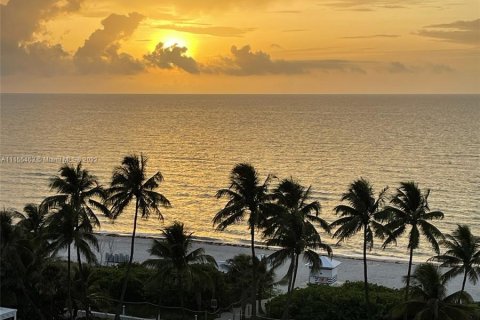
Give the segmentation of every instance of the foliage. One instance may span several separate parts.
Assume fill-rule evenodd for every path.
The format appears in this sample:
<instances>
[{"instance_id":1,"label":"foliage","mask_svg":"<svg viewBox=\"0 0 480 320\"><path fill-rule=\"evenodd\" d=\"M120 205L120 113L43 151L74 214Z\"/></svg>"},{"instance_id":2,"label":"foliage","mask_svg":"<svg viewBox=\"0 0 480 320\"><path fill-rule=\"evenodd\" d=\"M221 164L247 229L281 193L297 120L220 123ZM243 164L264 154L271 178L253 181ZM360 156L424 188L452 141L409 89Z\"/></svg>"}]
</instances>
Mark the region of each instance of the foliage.
<instances>
[{"instance_id":1,"label":"foliage","mask_svg":"<svg viewBox=\"0 0 480 320\"><path fill-rule=\"evenodd\" d=\"M446 235L446 240L441 243L445 246L447 250L444 254L432 257L431 260L437 261L441 262L441 267L446 267L451 268L442 276L447 279L450 279L458 275L463 274L463 279L461 291L464 291L465 285L467 278L475 285L480 279L480 237L476 237L472 234L468 225L458 225L457 228L452 235Z\"/></svg>"},{"instance_id":2,"label":"foliage","mask_svg":"<svg viewBox=\"0 0 480 320\"><path fill-rule=\"evenodd\" d=\"M321 285L311 285L306 288L294 290L292 295L291 310L291 314L294 315L295 320L365 320L366 309L363 290L364 286L363 282L347 282L340 287ZM371 284L369 286L371 297L370 311L372 320L386 319L391 308L402 300L401 290L392 289L377 285ZM269 302L267 306L269 317L278 318L282 315L287 298L287 295L280 295Z\"/></svg>"},{"instance_id":3,"label":"foliage","mask_svg":"<svg viewBox=\"0 0 480 320\"><path fill-rule=\"evenodd\" d=\"M119 320L119 315L126 295L128 282L134 255L134 243L135 239L138 215L140 210L141 217L148 218L152 213L163 219L160 209L162 207L170 207L170 202L166 197L157 191L164 177L158 171L152 176L148 178L146 172L147 158L142 155L130 155L124 157L120 166L114 169L106 203L111 206L111 218L115 219L125 210L132 201L135 201L135 210L131 242L130 255L126 270L115 318Z\"/></svg>"},{"instance_id":4,"label":"foliage","mask_svg":"<svg viewBox=\"0 0 480 320\"><path fill-rule=\"evenodd\" d=\"M430 211L428 200L430 189L423 193L415 182L402 182L390 202L392 204L386 207L383 213L383 220L388 220L387 228L391 231L384 244L384 247L390 243L395 241L407 231L410 226L410 231L408 236L409 261L406 282L406 294L405 298L408 299L411 272L414 250L418 248L420 244L421 235L429 242L436 253L439 253L439 246L438 241L444 238L442 232L429 221L443 219L444 215L441 211Z\"/></svg>"},{"instance_id":5,"label":"foliage","mask_svg":"<svg viewBox=\"0 0 480 320\"><path fill-rule=\"evenodd\" d=\"M412 290L411 299L394 307L392 311L392 319L400 319L405 317L420 320L448 320L452 319L459 320L471 320L476 311L471 297L467 292L459 291L451 294L447 296L446 284L448 280L442 276L437 267L430 263L426 263L418 266L414 272L412 279Z\"/></svg>"},{"instance_id":6,"label":"foliage","mask_svg":"<svg viewBox=\"0 0 480 320\"><path fill-rule=\"evenodd\" d=\"M339 242L344 241L363 230L363 247L364 281L364 287L366 306L366 312L367 318L370 318L370 311L369 307L370 301L369 294L367 262L367 249L372 249L375 237L383 238L389 232L380 222L381 209L387 188L383 189L376 199L372 186L368 180L362 178L353 182L349 187L348 191L343 194L341 201L347 204L341 204L335 207L335 213L341 217L331 224L331 228L339 227L334 233L334 237L339 239Z\"/></svg>"}]
</instances>

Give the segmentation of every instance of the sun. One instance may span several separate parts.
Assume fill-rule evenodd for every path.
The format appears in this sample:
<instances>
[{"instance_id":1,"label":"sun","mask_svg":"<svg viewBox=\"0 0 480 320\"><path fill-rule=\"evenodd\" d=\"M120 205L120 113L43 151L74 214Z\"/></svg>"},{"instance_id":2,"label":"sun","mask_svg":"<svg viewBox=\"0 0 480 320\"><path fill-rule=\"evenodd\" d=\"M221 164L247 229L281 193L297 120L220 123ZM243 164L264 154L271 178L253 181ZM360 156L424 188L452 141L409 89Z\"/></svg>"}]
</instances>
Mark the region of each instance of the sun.
<instances>
[{"instance_id":1,"label":"sun","mask_svg":"<svg viewBox=\"0 0 480 320\"><path fill-rule=\"evenodd\" d=\"M165 48L168 47L174 46L183 47L187 47L188 49L188 44L186 40L182 38L176 37L168 36L162 41L163 43Z\"/></svg>"}]
</instances>

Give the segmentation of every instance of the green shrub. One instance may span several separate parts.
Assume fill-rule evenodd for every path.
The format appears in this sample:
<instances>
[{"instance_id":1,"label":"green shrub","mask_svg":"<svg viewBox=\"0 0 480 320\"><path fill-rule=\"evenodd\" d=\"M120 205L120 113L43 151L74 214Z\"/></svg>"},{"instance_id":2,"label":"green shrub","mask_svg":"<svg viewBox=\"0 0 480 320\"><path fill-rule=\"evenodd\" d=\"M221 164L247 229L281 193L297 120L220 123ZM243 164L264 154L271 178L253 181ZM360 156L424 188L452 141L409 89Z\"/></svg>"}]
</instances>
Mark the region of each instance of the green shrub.
<instances>
[{"instance_id":1,"label":"green shrub","mask_svg":"<svg viewBox=\"0 0 480 320\"><path fill-rule=\"evenodd\" d=\"M347 282L340 287L336 287L321 285L312 285L303 289L298 289L293 292L290 315L296 320L362 320L366 318L366 306L364 300L364 286L363 282ZM371 316L371 320L383 319L387 319L389 311L393 305L401 302L403 296L400 290L392 289L378 285L370 284ZM273 298L267 305L267 310L270 316L276 318L281 318L286 302L286 294Z\"/></svg>"}]
</instances>

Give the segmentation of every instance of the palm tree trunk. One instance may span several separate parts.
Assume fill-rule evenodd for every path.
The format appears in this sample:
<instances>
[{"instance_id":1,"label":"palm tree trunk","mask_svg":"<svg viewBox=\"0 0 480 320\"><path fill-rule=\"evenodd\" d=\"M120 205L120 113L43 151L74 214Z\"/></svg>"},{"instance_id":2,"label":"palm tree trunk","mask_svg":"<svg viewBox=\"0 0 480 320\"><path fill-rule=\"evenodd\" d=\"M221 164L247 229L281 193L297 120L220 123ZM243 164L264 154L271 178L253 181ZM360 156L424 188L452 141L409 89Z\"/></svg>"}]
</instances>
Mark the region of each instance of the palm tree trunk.
<instances>
[{"instance_id":1,"label":"palm tree trunk","mask_svg":"<svg viewBox=\"0 0 480 320\"><path fill-rule=\"evenodd\" d=\"M367 315L367 319L370 319L370 311L369 290L368 281L367 260L367 228L368 227L364 226L364 233L363 254L364 274L364 282L365 298Z\"/></svg>"},{"instance_id":2,"label":"palm tree trunk","mask_svg":"<svg viewBox=\"0 0 480 320\"><path fill-rule=\"evenodd\" d=\"M405 301L407 301L409 297L409 288L410 284L411 272L413 256L413 248L410 248L409 262L408 269L407 277L406 282L406 286Z\"/></svg>"},{"instance_id":3,"label":"palm tree trunk","mask_svg":"<svg viewBox=\"0 0 480 320\"><path fill-rule=\"evenodd\" d=\"M71 244L68 245L67 253L68 257L67 256L67 261L68 287L68 303L69 319L72 319L72 307L71 288L71 278L70 271L71 265L70 267L71 253Z\"/></svg>"},{"instance_id":4,"label":"palm tree trunk","mask_svg":"<svg viewBox=\"0 0 480 320\"><path fill-rule=\"evenodd\" d=\"M290 277L288 284L287 293L291 293L290 292L292 289L293 273L294 267L295 269L294 263L295 265L295 256L296 255L292 254L291 259L291 265L290 269L292 270L292 274L291 272Z\"/></svg>"},{"instance_id":5,"label":"palm tree trunk","mask_svg":"<svg viewBox=\"0 0 480 320\"><path fill-rule=\"evenodd\" d=\"M78 246L76 249L77 254L77 258L80 274L80 275L82 278L83 281L82 265L80 252Z\"/></svg>"},{"instance_id":6,"label":"palm tree trunk","mask_svg":"<svg viewBox=\"0 0 480 320\"><path fill-rule=\"evenodd\" d=\"M463 293L465 289L466 282L468 273L469 270L466 267L465 269L464 276L462 284L461 293Z\"/></svg>"},{"instance_id":7,"label":"palm tree trunk","mask_svg":"<svg viewBox=\"0 0 480 320\"><path fill-rule=\"evenodd\" d=\"M252 319L255 320L256 318L256 307L257 279L257 258L255 252L255 244L254 240L255 234L255 226L251 226L251 242L252 264L252 288L251 292L252 296L251 298L252 306Z\"/></svg>"},{"instance_id":8,"label":"palm tree trunk","mask_svg":"<svg viewBox=\"0 0 480 320\"><path fill-rule=\"evenodd\" d=\"M293 291L295 287L296 278L298 269L299 254L296 254L294 269L293 278L291 289L291 291Z\"/></svg>"},{"instance_id":9,"label":"palm tree trunk","mask_svg":"<svg viewBox=\"0 0 480 320\"><path fill-rule=\"evenodd\" d=\"M287 297L287 301L286 306L282 319L286 320L289 319L289 310L293 293L295 286L296 277L298 269L298 265L299 255L297 254L296 253L294 258L292 258L293 268L288 290Z\"/></svg>"},{"instance_id":10,"label":"palm tree trunk","mask_svg":"<svg viewBox=\"0 0 480 320\"><path fill-rule=\"evenodd\" d=\"M124 301L126 291L132 263L133 260L134 250L135 237L137 224L138 212L138 199L137 197L136 202L135 209L134 224L131 241L131 247L129 261L125 275L124 281L122 286L122 290L119 303L115 317L115 320L120 320L120 315Z\"/></svg>"}]
</instances>

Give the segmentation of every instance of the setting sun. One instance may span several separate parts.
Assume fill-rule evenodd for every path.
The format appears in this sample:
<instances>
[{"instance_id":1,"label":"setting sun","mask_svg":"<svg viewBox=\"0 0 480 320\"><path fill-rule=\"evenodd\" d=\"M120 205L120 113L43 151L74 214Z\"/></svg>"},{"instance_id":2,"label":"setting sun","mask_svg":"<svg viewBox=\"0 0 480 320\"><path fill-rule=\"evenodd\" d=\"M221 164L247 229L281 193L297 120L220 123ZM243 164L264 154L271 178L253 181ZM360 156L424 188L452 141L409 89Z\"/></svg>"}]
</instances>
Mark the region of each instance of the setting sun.
<instances>
[{"instance_id":1,"label":"setting sun","mask_svg":"<svg viewBox=\"0 0 480 320\"><path fill-rule=\"evenodd\" d=\"M178 46L181 47L188 47L187 42L187 41L181 38L168 36L162 41L164 45L164 47Z\"/></svg>"}]
</instances>

